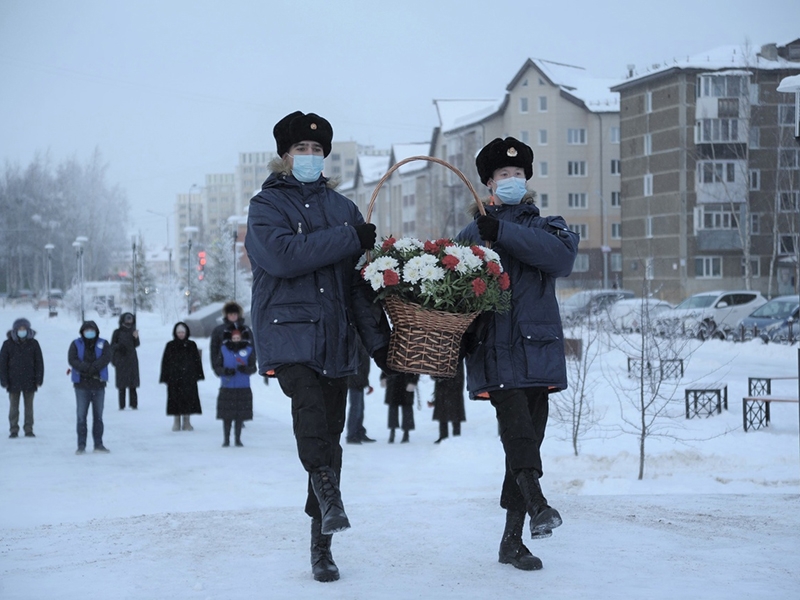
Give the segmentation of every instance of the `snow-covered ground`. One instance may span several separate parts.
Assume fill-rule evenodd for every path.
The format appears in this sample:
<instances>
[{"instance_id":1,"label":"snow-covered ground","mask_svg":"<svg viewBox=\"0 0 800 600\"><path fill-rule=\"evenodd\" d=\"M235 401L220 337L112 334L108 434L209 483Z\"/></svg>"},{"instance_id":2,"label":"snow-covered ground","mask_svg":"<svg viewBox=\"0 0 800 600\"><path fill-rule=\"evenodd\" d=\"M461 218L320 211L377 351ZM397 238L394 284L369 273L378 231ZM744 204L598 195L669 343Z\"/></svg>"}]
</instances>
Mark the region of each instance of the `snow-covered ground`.
<instances>
[{"instance_id":1,"label":"snow-covered ground","mask_svg":"<svg viewBox=\"0 0 800 600\"><path fill-rule=\"evenodd\" d=\"M497 549L505 517L497 502L504 461L493 412L487 402L469 402L462 436L434 446L439 430L426 403L433 385L424 377L411 444L388 444L382 388L366 398L366 427L376 444L344 447L343 496L353 529L334 537L333 551L342 579L328 585L312 581L309 562L309 520L302 511L307 479L296 457L288 402L275 382L267 386L254 377L255 419L243 431L244 448L221 448L221 424L214 419L217 382L208 364L208 339L199 339L208 379L200 385L204 414L193 419L195 432L173 432L165 410L165 387L157 383L161 355L173 327L156 315L139 313L141 377L139 411L118 411L113 385L107 390L104 440L111 454L75 456L75 395L66 373L67 347L78 331L78 319L65 313L54 319L28 308L0 308L0 331L6 331L16 317L29 317L44 351L45 385L36 395L36 439L0 439L0 598L7 600L330 598L612 598L795 599L800 591L800 452L797 405L773 405L770 428L743 433L741 403L749 375L797 375L798 347L711 341L699 346L689 362L685 382L711 379L729 384L729 410L709 419L675 420L670 437L648 439L645 478L637 481L637 438L614 433L620 406L609 383L595 392L595 405L605 413L600 427L583 439L576 458L563 428L551 421L544 447L544 490L565 521L550 539L526 543L545 562L543 571L523 572L497 562ZM604 370L624 369L623 356L612 350L603 353ZM92 315L108 340L117 320ZM797 381L776 384L773 393L797 394ZM682 386L675 410L682 412Z\"/></svg>"}]
</instances>

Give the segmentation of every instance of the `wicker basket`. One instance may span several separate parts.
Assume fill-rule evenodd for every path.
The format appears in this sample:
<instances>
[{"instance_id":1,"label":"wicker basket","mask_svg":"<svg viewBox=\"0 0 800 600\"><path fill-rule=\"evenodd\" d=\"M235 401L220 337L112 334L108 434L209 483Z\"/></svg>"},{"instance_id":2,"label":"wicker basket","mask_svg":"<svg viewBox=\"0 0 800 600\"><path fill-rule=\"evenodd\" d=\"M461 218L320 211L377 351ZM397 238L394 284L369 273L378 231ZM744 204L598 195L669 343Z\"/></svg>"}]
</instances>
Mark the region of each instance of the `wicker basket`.
<instances>
[{"instance_id":1,"label":"wicker basket","mask_svg":"<svg viewBox=\"0 0 800 600\"><path fill-rule=\"evenodd\" d=\"M387 296L384 301L384 307L392 323L392 330L388 351L388 365L396 371L447 378L454 377L457 371L461 341L465 330L480 313L453 313L426 308L395 296ZM479 212L485 215L485 210L471 183L458 169L443 160L432 157L417 156L407 158L393 165L379 181L370 200L365 221L369 222L380 188L396 169L410 161L423 160L440 164L452 170L468 187L477 203Z\"/></svg>"}]
</instances>

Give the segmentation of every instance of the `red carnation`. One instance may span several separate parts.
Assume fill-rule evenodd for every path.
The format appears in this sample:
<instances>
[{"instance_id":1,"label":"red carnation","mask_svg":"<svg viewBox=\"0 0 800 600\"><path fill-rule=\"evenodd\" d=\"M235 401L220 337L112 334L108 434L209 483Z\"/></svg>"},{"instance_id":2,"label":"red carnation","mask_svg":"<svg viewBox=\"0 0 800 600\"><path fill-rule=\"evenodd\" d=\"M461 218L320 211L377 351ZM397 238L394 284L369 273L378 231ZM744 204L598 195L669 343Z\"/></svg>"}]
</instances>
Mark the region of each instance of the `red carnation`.
<instances>
[{"instance_id":1,"label":"red carnation","mask_svg":"<svg viewBox=\"0 0 800 600\"><path fill-rule=\"evenodd\" d=\"M504 291L510 287L510 280L508 274L504 272L499 276L498 281L500 289Z\"/></svg>"},{"instance_id":2,"label":"red carnation","mask_svg":"<svg viewBox=\"0 0 800 600\"><path fill-rule=\"evenodd\" d=\"M487 269L490 274L494 276L498 276L501 272L501 268L499 264L491 261L487 263Z\"/></svg>"},{"instance_id":3,"label":"red carnation","mask_svg":"<svg viewBox=\"0 0 800 600\"><path fill-rule=\"evenodd\" d=\"M472 281L472 288L474 293L476 297L480 297L487 289L486 283L480 278L477 278Z\"/></svg>"},{"instance_id":4,"label":"red carnation","mask_svg":"<svg viewBox=\"0 0 800 600\"><path fill-rule=\"evenodd\" d=\"M440 251L440 246L435 242L428 240L426 240L424 244L424 251L431 254L436 254Z\"/></svg>"},{"instance_id":5,"label":"red carnation","mask_svg":"<svg viewBox=\"0 0 800 600\"><path fill-rule=\"evenodd\" d=\"M384 286L388 287L399 284L399 275L394 271L390 269L386 269L383 273Z\"/></svg>"},{"instance_id":6,"label":"red carnation","mask_svg":"<svg viewBox=\"0 0 800 600\"><path fill-rule=\"evenodd\" d=\"M435 241L435 243L440 246L446 247L455 245L453 241L451 239L445 238L441 238Z\"/></svg>"},{"instance_id":7,"label":"red carnation","mask_svg":"<svg viewBox=\"0 0 800 600\"><path fill-rule=\"evenodd\" d=\"M384 241L382 245L382 250L385 251L389 250L396 242L396 239L393 237L389 237L384 240Z\"/></svg>"},{"instance_id":8,"label":"red carnation","mask_svg":"<svg viewBox=\"0 0 800 600\"><path fill-rule=\"evenodd\" d=\"M473 246L475 245L471 246L471 250L473 254L482 260L484 260L485 254L485 252L478 246Z\"/></svg>"},{"instance_id":9,"label":"red carnation","mask_svg":"<svg viewBox=\"0 0 800 600\"><path fill-rule=\"evenodd\" d=\"M454 256L450 255L446 255L440 260L445 268L451 270L455 270L456 265L460 262L459 259Z\"/></svg>"}]
</instances>

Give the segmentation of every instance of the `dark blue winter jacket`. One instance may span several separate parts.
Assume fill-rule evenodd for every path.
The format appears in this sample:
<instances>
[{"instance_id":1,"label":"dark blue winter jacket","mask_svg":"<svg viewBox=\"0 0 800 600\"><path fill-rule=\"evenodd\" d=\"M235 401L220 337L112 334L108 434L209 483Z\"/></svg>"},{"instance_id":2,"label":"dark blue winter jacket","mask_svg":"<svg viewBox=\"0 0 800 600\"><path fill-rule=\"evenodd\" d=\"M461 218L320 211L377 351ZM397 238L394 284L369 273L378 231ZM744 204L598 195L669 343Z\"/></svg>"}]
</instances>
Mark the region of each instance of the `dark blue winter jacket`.
<instances>
[{"instance_id":1,"label":"dark blue winter jacket","mask_svg":"<svg viewBox=\"0 0 800 600\"><path fill-rule=\"evenodd\" d=\"M353 226L365 222L355 204L329 187L325 176L312 183L302 183L280 168L286 163L272 163L273 172L250 202L245 246L253 271L251 315L259 373L264 374L284 364L303 364L330 378L345 377L356 372L358 365L358 349L356 336L360 335L370 355L388 343L388 325L380 307L372 302L371 291L355 267L362 252L356 231Z\"/></svg>"},{"instance_id":2,"label":"dark blue winter jacket","mask_svg":"<svg viewBox=\"0 0 800 600\"><path fill-rule=\"evenodd\" d=\"M571 274L578 247L579 236L568 229L562 217L541 217L538 208L530 202L516 205L486 205L486 212L500 220L498 238L491 247L499 254L504 271L509 275L512 295L511 310L505 313L485 313L478 319L467 357L467 386L472 399L479 393L502 389L513 389L544 386L560 390L567 387L566 367L562 327L555 291L556 279ZM477 225L474 221L462 230L457 239L482 244Z\"/></svg>"}]
</instances>

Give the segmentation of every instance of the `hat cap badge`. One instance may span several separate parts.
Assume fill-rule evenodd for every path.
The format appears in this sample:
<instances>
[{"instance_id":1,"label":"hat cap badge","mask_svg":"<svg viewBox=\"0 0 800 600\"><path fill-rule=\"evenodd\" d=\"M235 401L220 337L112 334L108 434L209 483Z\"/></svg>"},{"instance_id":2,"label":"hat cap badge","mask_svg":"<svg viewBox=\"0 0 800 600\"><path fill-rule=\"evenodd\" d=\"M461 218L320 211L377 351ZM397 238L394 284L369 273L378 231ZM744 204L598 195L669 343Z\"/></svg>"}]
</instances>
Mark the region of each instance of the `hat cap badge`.
<instances>
[{"instance_id":1,"label":"hat cap badge","mask_svg":"<svg viewBox=\"0 0 800 600\"><path fill-rule=\"evenodd\" d=\"M315 123L311 123L310 125L310 129L315 130L317 129L317 124Z\"/></svg>"},{"instance_id":2,"label":"hat cap badge","mask_svg":"<svg viewBox=\"0 0 800 600\"><path fill-rule=\"evenodd\" d=\"M518 152L517 151L514 147L512 147L508 149L506 153L508 157L513 157L517 156Z\"/></svg>"}]
</instances>

